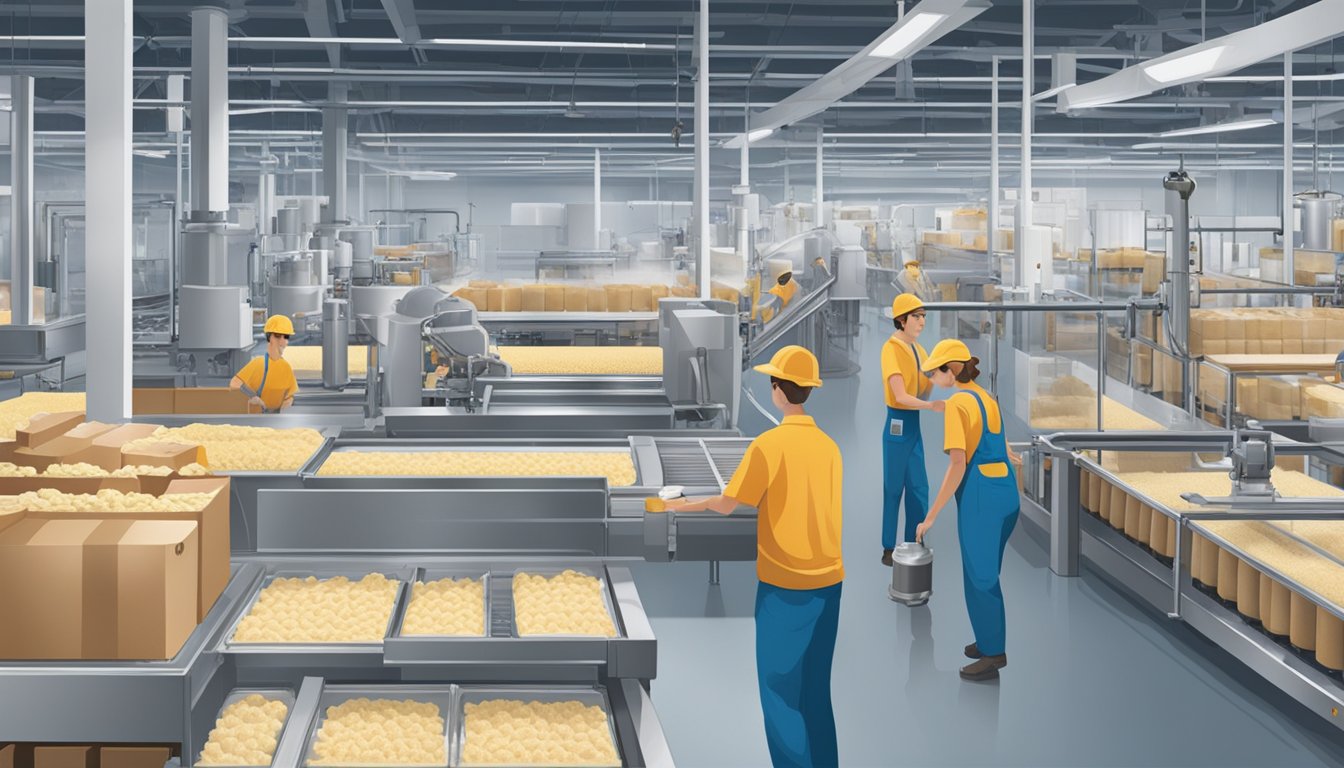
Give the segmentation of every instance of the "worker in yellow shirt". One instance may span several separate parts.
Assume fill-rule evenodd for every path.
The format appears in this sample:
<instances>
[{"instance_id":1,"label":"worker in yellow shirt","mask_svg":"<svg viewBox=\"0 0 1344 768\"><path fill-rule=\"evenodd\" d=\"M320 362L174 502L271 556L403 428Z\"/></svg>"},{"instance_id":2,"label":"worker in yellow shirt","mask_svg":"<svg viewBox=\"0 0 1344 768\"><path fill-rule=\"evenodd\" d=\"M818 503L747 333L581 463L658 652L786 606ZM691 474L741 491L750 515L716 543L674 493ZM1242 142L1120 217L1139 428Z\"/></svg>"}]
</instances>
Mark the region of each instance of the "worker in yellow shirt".
<instances>
[{"instance_id":1,"label":"worker in yellow shirt","mask_svg":"<svg viewBox=\"0 0 1344 768\"><path fill-rule=\"evenodd\" d=\"M842 458L838 447L805 412L803 405L813 389L821 386L818 358L801 346L785 346L769 362L754 369L771 376L773 404L784 416L782 423L754 439L722 495L706 499L669 501L665 508L679 512L710 511L728 515L739 506L758 508L757 593L755 607L757 674L768 746L774 766L839 766L830 683L844 573L841 550L842 512Z\"/></svg>"},{"instance_id":2,"label":"worker in yellow shirt","mask_svg":"<svg viewBox=\"0 0 1344 768\"><path fill-rule=\"evenodd\" d=\"M296 378L291 365L282 357L294 330L291 320L287 316L275 315L267 319L263 330L267 340L267 355L250 360L231 380L230 389L242 391L250 396L250 403L262 407L265 412L277 412L292 405L298 389Z\"/></svg>"},{"instance_id":3,"label":"worker in yellow shirt","mask_svg":"<svg viewBox=\"0 0 1344 768\"><path fill-rule=\"evenodd\" d=\"M1001 413L996 401L976 383L979 361L961 341L951 339L938 342L922 366L937 386L957 390L948 400L944 417L945 435L944 448L949 457L949 466L938 495L916 534L921 541L954 494L958 505L957 531L962 553L964 593L976 642L965 647L965 655L974 661L960 670L961 678L978 681L998 679L1000 669L1007 665L1005 605L999 579L1004 551L1019 514L1020 500L1013 464L1020 464L1020 459L1007 445Z\"/></svg>"},{"instance_id":4,"label":"worker in yellow shirt","mask_svg":"<svg viewBox=\"0 0 1344 768\"><path fill-rule=\"evenodd\" d=\"M919 368L928 355L917 339L925 327L927 313L921 300L912 293L902 293L892 303L894 332L883 346L881 354L881 373L887 412L882 431L883 465L882 565L891 566L903 498L905 512L904 541L914 541L917 524L923 522L928 505L929 488L920 420L920 411L942 412L944 403L927 399L934 387Z\"/></svg>"}]
</instances>

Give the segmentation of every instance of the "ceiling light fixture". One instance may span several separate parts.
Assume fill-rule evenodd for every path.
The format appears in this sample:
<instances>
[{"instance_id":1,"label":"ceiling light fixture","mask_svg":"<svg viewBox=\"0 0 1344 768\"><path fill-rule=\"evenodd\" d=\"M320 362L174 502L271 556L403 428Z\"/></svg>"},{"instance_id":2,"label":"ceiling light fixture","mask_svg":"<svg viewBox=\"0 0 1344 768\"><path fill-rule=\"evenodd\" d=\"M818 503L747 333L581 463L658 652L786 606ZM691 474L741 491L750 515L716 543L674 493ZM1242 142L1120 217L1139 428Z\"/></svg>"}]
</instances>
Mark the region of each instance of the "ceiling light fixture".
<instances>
[{"instance_id":1,"label":"ceiling light fixture","mask_svg":"<svg viewBox=\"0 0 1344 768\"><path fill-rule=\"evenodd\" d=\"M1161 59L1143 66L1143 73L1160 83L1167 84L1194 78L1210 73L1215 69L1227 46L1220 45L1165 60Z\"/></svg>"},{"instance_id":2,"label":"ceiling light fixture","mask_svg":"<svg viewBox=\"0 0 1344 768\"><path fill-rule=\"evenodd\" d=\"M138 156L156 159L166 159L168 156L168 152L144 149L133 149L131 154Z\"/></svg>"},{"instance_id":3,"label":"ceiling light fixture","mask_svg":"<svg viewBox=\"0 0 1344 768\"><path fill-rule=\"evenodd\" d=\"M1157 138L1173 138L1198 135L1249 130L1274 125L1278 122L1268 117L1248 118L1172 130L1157 134Z\"/></svg>"},{"instance_id":4,"label":"ceiling light fixture","mask_svg":"<svg viewBox=\"0 0 1344 768\"><path fill-rule=\"evenodd\" d=\"M943 13L919 12L913 14L894 27L887 37L868 53L869 56L893 59L901 58L925 35L948 17Z\"/></svg>"},{"instance_id":5,"label":"ceiling light fixture","mask_svg":"<svg viewBox=\"0 0 1344 768\"><path fill-rule=\"evenodd\" d=\"M1168 87L1201 81L1235 72L1295 50L1308 48L1344 35L1344 15L1337 0L1315 3L1248 28L1154 59L1125 68L1112 74L1067 90L1059 96L1057 111L1064 112L1139 98Z\"/></svg>"},{"instance_id":6,"label":"ceiling light fixture","mask_svg":"<svg viewBox=\"0 0 1344 768\"><path fill-rule=\"evenodd\" d=\"M775 130L774 128L764 128L751 131L747 136L747 143L750 144L766 138L774 134Z\"/></svg>"}]
</instances>

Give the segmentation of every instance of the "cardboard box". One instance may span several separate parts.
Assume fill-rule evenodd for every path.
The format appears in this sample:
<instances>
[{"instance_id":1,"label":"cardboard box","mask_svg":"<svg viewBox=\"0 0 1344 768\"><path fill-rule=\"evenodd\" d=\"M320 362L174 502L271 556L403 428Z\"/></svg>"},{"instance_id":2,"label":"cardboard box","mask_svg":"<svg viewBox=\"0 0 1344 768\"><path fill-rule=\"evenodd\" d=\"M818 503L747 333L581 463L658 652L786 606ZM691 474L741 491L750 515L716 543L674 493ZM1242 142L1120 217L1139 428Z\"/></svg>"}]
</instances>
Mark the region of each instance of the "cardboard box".
<instances>
[{"instance_id":1,"label":"cardboard box","mask_svg":"<svg viewBox=\"0 0 1344 768\"><path fill-rule=\"evenodd\" d=\"M584 286L564 286L564 310L583 312L588 310L588 289Z\"/></svg>"},{"instance_id":2,"label":"cardboard box","mask_svg":"<svg viewBox=\"0 0 1344 768\"><path fill-rule=\"evenodd\" d=\"M496 312L503 311L503 299L504 289L501 287L486 288L486 305L484 311Z\"/></svg>"},{"instance_id":3,"label":"cardboard box","mask_svg":"<svg viewBox=\"0 0 1344 768\"><path fill-rule=\"evenodd\" d=\"M246 414L250 412L249 397L241 391L236 391L226 387L201 387L199 388L180 388L175 393L174 413L181 414Z\"/></svg>"},{"instance_id":4,"label":"cardboard box","mask_svg":"<svg viewBox=\"0 0 1344 768\"><path fill-rule=\"evenodd\" d=\"M173 755L173 750L166 746L103 746L99 751L100 768L162 768Z\"/></svg>"},{"instance_id":5,"label":"cardboard box","mask_svg":"<svg viewBox=\"0 0 1344 768\"><path fill-rule=\"evenodd\" d=\"M16 496L23 493L51 489L70 494L96 494L100 491L107 489L120 491L124 493L142 493L142 485L137 477L69 477L0 477L0 496Z\"/></svg>"},{"instance_id":6,"label":"cardboard box","mask_svg":"<svg viewBox=\"0 0 1344 768\"><path fill-rule=\"evenodd\" d=\"M167 466L176 470L193 463L198 463L208 467L205 446L171 442L160 442L129 450L122 449L122 466Z\"/></svg>"},{"instance_id":7,"label":"cardboard box","mask_svg":"<svg viewBox=\"0 0 1344 768\"><path fill-rule=\"evenodd\" d=\"M546 289L544 285L534 284L529 284L521 287L521 311L530 312L538 312L546 310Z\"/></svg>"},{"instance_id":8,"label":"cardboard box","mask_svg":"<svg viewBox=\"0 0 1344 768\"><path fill-rule=\"evenodd\" d=\"M586 304L589 312L604 312L608 310L607 297L607 292L603 286L590 286L586 288Z\"/></svg>"},{"instance_id":9,"label":"cardboard box","mask_svg":"<svg viewBox=\"0 0 1344 768\"><path fill-rule=\"evenodd\" d=\"M544 285L544 311L564 311L565 307L565 286L561 285Z\"/></svg>"},{"instance_id":10,"label":"cardboard box","mask_svg":"<svg viewBox=\"0 0 1344 768\"><path fill-rule=\"evenodd\" d=\"M33 751L34 768L97 768L97 750L92 746L81 746L64 745L60 746L34 746Z\"/></svg>"},{"instance_id":11,"label":"cardboard box","mask_svg":"<svg viewBox=\"0 0 1344 768\"><path fill-rule=\"evenodd\" d=\"M0 659L78 659L82 657L84 640L83 601L85 581L84 542L102 522L98 520L46 520L30 516L0 533L0 614L6 618L7 630L0 633Z\"/></svg>"},{"instance_id":12,"label":"cardboard box","mask_svg":"<svg viewBox=\"0 0 1344 768\"><path fill-rule=\"evenodd\" d=\"M619 284L605 285L608 312L630 312L632 304L632 286Z\"/></svg>"},{"instance_id":13,"label":"cardboard box","mask_svg":"<svg viewBox=\"0 0 1344 768\"><path fill-rule=\"evenodd\" d=\"M92 464L111 471L122 467L122 447L127 443L151 436L159 426L151 424L126 424L117 427L94 438L90 446L67 459L72 463L81 462Z\"/></svg>"},{"instance_id":14,"label":"cardboard box","mask_svg":"<svg viewBox=\"0 0 1344 768\"><path fill-rule=\"evenodd\" d=\"M636 312L651 312L654 308L654 304L651 287L647 285L637 285L631 287L631 303L630 310Z\"/></svg>"},{"instance_id":15,"label":"cardboard box","mask_svg":"<svg viewBox=\"0 0 1344 768\"><path fill-rule=\"evenodd\" d=\"M146 415L169 414L175 413L175 395L177 390L172 388L132 388L132 412L136 415Z\"/></svg>"},{"instance_id":16,"label":"cardboard box","mask_svg":"<svg viewBox=\"0 0 1344 768\"><path fill-rule=\"evenodd\" d=\"M502 288L501 305L501 311L512 312L521 311L523 308L523 286L505 286Z\"/></svg>"},{"instance_id":17,"label":"cardboard box","mask_svg":"<svg viewBox=\"0 0 1344 768\"><path fill-rule=\"evenodd\" d=\"M7 744L0 747L0 768L15 768L16 756L15 758L16 747L12 744Z\"/></svg>"},{"instance_id":18,"label":"cardboard box","mask_svg":"<svg viewBox=\"0 0 1344 768\"><path fill-rule=\"evenodd\" d=\"M84 422L84 412L65 412L63 413L40 413L33 416L26 427L16 430L15 442L18 448L28 448L35 447L64 434Z\"/></svg>"},{"instance_id":19,"label":"cardboard box","mask_svg":"<svg viewBox=\"0 0 1344 768\"><path fill-rule=\"evenodd\" d=\"M230 480L226 477L171 480L166 487L165 493L214 493L213 497L202 510L175 512L112 512L28 511L25 517L29 519L89 520L122 519L165 521L191 521L197 524L199 542L197 620L202 621L224 590L230 575L229 559L230 555Z\"/></svg>"},{"instance_id":20,"label":"cardboard box","mask_svg":"<svg viewBox=\"0 0 1344 768\"><path fill-rule=\"evenodd\" d=\"M69 457L82 453L90 447L95 438L113 430L115 425L92 422L88 422L76 426L63 434L32 447L22 447L15 450L11 462L44 470L52 464L67 463Z\"/></svg>"},{"instance_id":21,"label":"cardboard box","mask_svg":"<svg viewBox=\"0 0 1344 768\"><path fill-rule=\"evenodd\" d=\"M199 534L197 523L190 521L134 521L116 544L116 650L118 659L170 659L176 655L198 623Z\"/></svg>"}]
</instances>

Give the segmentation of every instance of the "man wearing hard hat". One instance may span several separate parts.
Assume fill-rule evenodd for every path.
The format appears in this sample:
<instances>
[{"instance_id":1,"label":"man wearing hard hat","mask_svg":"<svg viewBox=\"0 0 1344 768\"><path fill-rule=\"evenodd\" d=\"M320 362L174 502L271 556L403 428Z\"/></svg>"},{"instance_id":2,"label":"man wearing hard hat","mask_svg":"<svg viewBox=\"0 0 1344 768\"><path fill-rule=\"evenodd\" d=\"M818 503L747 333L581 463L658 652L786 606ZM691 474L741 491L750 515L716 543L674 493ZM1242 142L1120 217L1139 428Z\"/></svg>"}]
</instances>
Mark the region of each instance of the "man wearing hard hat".
<instances>
[{"instance_id":1,"label":"man wearing hard hat","mask_svg":"<svg viewBox=\"0 0 1344 768\"><path fill-rule=\"evenodd\" d=\"M896 297L892 305L894 332L883 346L881 354L881 371L887 415L882 428L883 463L882 565L891 566L894 549L897 544L900 512L903 504L905 515L903 541L914 541L916 528L924 519L929 501L929 485L926 469L920 415L923 410L942 412L945 403L927 399L933 387L920 368L929 355L917 341L926 324L926 311L923 302L912 293L903 293Z\"/></svg>"},{"instance_id":2,"label":"man wearing hard hat","mask_svg":"<svg viewBox=\"0 0 1344 768\"><path fill-rule=\"evenodd\" d=\"M241 369L230 382L230 389L240 390L249 395L251 404L262 407L267 412L277 412L292 405L298 386L292 367L282 356L294 331L292 321L286 316L274 315L267 319L264 330L267 341L267 354L262 357L254 358Z\"/></svg>"},{"instance_id":3,"label":"man wearing hard hat","mask_svg":"<svg viewBox=\"0 0 1344 768\"><path fill-rule=\"evenodd\" d=\"M757 593L755 607L757 674L768 746L775 766L839 766L830 682L844 572L842 560L842 458L838 447L805 412L803 405L813 389L821 386L818 358L801 346L785 346L769 362L754 369L771 376L772 402L784 417L781 424L755 438L722 495L701 500L650 500L647 509L679 512L712 511L727 515L740 506L758 508Z\"/></svg>"}]
</instances>

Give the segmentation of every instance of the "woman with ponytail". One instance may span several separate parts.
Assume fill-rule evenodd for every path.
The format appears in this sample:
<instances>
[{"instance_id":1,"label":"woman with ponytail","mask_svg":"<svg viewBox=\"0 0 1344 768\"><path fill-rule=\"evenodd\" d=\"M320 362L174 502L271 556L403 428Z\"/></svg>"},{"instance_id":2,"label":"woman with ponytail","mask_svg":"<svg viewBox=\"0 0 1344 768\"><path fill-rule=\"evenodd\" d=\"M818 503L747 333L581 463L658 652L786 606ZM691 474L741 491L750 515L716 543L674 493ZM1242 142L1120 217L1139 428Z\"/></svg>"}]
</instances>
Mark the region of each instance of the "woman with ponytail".
<instances>
[{"instance_id":1,"label":"woman with ponytail","mask_svg":"<svg viewBox=\"0 0 1344 768\"><path fill-rule=\"evenodd\" d=\"M1018 517L1020 501L1013 465L1021 462L1007 445L1001 413L996 401L974 380L979 376L978 361L963 342L951 339L938 342L921 367L937 387L957 389L947 401L944 417L945 434L944 449L949 456L949 466L938 493L916 535L921 542L944 508L955 495L958 507L957 533L962 553L964 591L976 641L965 648L965 655L974 661L960 670L961 678L978 681L998 679L999 670L1007 665L1005 605L999 580L1004 550Z\"/></svg>"}]
</instances>

